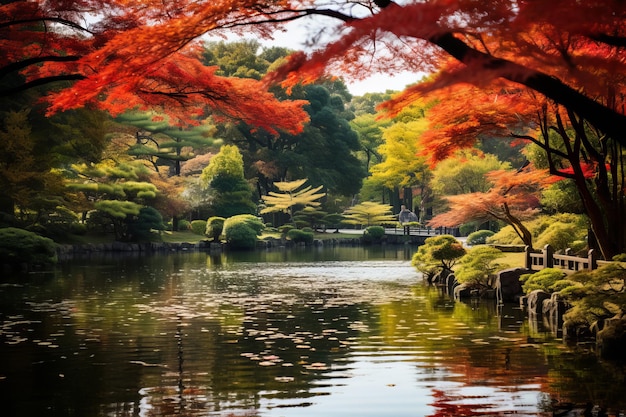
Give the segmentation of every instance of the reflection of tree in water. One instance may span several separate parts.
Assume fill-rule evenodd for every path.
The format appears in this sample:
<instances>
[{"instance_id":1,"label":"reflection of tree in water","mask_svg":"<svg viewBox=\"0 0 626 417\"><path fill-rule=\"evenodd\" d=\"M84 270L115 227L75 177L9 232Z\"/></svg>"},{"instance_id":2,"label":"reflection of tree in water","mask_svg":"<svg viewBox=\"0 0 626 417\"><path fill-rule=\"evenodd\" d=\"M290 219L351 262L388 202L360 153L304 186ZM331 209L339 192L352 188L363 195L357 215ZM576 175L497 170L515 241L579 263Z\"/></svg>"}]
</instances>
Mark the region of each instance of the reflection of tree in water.
<instances>
[{"instance_id":1,"label":"reflection of tree in water","mask_svg":"<svg viewBox=\"0 0 626 417\"><path fill-rule=\"evenodd\" d=\"M619 410L626 410L626 397L623 392L615 387L626 387L626 363L622 363L599 360L595 353L591 352L587 354L566 352L553 346L553 349L545 349L546 359L549 364L549 386L556 399L566 402L573 402L578 404L590 402L615 413Z\"/></svg>"}]
</instances>

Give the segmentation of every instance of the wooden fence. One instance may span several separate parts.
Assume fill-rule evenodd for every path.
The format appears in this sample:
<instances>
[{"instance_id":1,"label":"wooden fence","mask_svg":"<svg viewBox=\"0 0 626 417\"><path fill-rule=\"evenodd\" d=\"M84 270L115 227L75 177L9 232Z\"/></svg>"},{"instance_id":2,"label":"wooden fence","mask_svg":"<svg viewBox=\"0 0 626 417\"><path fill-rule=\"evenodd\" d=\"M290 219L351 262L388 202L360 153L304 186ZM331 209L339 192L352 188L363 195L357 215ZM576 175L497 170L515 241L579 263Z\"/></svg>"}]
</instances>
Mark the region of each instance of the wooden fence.
<instances>
[{"instance_id":1,"label":"wooden fence","mask_svg":"<svg viewBox=\"0 0 626 417\"><path fill-rule=\"evenodd\" d=\"M589 250L587 257L582 257L574 256L571 249L567 249L564 254L555 253L554 249L550 245L546 245L541 251L534 251L527 246L525 249L525 265L527 269L534 270L540 270L546 268L557 268L562 269L566 272L573 272L583 270L594 270L600 265L608 263L607 261L599 260L596 253L593 249Z\"/></svg>"}]
</instances>

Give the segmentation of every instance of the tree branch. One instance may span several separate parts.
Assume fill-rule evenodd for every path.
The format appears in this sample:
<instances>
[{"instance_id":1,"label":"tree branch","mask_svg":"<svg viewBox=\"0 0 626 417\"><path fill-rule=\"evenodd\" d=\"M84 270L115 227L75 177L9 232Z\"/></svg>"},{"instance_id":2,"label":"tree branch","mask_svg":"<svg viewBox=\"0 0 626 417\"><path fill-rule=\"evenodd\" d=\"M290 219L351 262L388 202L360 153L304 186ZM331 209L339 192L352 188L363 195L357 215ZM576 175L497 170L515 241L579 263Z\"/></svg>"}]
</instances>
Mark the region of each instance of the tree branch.
<instances>
[{"instance_id":1,"label":"tree branch","mask_svg":"<svg viewBox=\"0 0 626 417\"><path fill-rule=\"evenodd\" d=\"M94 33L86 28L72 21L65 19L57 17L50 17L42 16L35 18L29 19L13 20L2 22L0 24L0 29L2 28L19 25L26 25L34 23L41 23L48 22L57 23L69 27L92 34Z\"/></svg>"},{"instance_id":2,"label":"tree branch","mask_svg":"<svg viewBox=\"0 0 626 417\"><path fill-rule=\"evenodd\" d=\"M45 77L30 81L16 87L0 90L0 97L5 97L36 87L59 81L73 81L85 79L86 77L80 74L65 74L67 75L62 75Z\"/></svg>"},{"instance_id":3,"label":"tree branch","mask_svg":"<svg viewBox=\"0 0 626 417\"><path fill-rule=\"evenodd\" d=\"M77 56L59 56L51 55L49 56L41 56L30 58L15 62L9 64L0 69L0 78L1 78L13 72L17 72L30 66L46 62L76 62L81 58Z\"/></svg>"},{"instance_id":4,"label":"tree branch","mask_svg":"<svg viewBox=\"0 0 626 417\"><path fill-rule=\"evenodd\" d=\"M556 102L569 108L600 130L626 146L626 116L612 110L595 101L557 79L548 75L504 59L494 57L470 47L450 32L432 37L428 40L438 46L458 60L466 64L479 62L487 70L497 70L500 77L525 86L540 93Z\"/></svg>"}]
</instances>

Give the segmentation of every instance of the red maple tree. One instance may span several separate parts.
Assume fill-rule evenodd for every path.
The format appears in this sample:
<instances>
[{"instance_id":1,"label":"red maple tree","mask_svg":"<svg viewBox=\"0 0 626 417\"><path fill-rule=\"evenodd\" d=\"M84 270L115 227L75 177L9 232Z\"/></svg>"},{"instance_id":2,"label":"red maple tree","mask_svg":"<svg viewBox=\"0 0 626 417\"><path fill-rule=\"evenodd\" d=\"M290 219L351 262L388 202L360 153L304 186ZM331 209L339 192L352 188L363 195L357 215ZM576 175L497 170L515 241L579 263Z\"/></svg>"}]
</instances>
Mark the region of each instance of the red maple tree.
<instances>
[{"instance_id":1,"label":"red maple tree","mask_svg":"<svg viewBox=\"0 0 626 417\"><path fill-rule=\"evenodd\" d=\"M24 2L18 1L0 5L0 97L6 97L42 85L52 85L56 88L47 97L52 112L89 105L104 109L115 115L132 108L156 109L180 123L193 123L209 109L212 115L240 120L275 133L280 129L295 133L300 132L307 118L302 101L279 101L257 81L216 76L216 67L207 67L200 64L197 38L220 28L233 28L242 20L254 21L283 2L271 2L270 7L259 7L253 2L239 2L179 1L170 3L126 0L84 0L78 1L44 0ZM259 26L258 31L270 30Z\"/></svg>"}]
</instances>

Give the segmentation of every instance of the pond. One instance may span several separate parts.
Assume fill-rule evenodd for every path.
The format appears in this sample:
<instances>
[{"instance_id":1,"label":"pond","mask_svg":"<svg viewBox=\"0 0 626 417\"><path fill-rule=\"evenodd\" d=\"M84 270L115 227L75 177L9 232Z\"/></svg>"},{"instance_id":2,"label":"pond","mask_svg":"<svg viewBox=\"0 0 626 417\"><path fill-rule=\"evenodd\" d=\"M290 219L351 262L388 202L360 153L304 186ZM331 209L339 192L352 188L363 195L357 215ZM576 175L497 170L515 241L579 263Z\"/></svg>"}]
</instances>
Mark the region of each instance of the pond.
<instances>
[{"instance_id":1,"label":"pond","mask_svg":"<svg viewBox=\"0 0 626 417\"><path fill-rule=\"evenodd\" d=\"M257 252L208 254L201 252L79 259L61 264L51 272L4 278L0 288L0 415L5 416L239 416L289 417L328 416L551 416L554 407L594 405L592 416L604 407L611 416L626 410L624 364L599 361L592 352L567 346L535 324L530 324L516 305L497 306L492 302L456 302L424 282L409 263L414 247L377 247L301 248Z\"/></svg>"}]
</instances>

